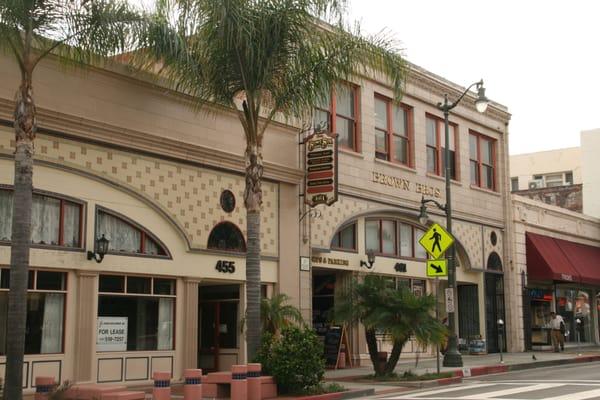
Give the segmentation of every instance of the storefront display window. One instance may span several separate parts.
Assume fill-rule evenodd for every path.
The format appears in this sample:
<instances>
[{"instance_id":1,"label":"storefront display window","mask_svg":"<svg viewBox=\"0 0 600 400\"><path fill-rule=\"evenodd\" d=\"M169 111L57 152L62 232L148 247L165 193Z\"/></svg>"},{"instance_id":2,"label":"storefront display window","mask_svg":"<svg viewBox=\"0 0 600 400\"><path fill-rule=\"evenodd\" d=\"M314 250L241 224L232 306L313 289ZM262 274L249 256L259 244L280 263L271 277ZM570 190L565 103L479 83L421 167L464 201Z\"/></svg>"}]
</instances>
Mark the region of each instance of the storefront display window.
<instances>
[{"instance_id":1,"label":"storefront display window","mask_svg":"<svg viewBox=\"0 0 600 400\"><path fill-rule=\"evenodd\" d=\"M62 353L63 349L64 319L66 288L66 273L61 272L41 271L31 270L29 276L29 289L27 295L27 312L25 346L25 354L41 354ZM9 333L7 325L8 305L8 291L10 283L10 270L3 267L0 271L0 355L6 354L6 340Z\"/></svg>"},{"instance_id":2,"label":"storefront display window","mask_svg":"<svg viewBox=\"0 0 600 400\"><path fill-rule=\"evenodd\" d=\"M529 292L530 297L531 315L532 344L542 345L546 345L550 343L550 331L549 324L552 301L552 291L544 289L530 289Z\"/></svg>"},{"instance_id":3,"label":"storefront display window","mask_svg":"<svg viewBox=\"0 0 600 400\"><path fill-rule=\"evenodd\" d=\"M578 338L576 333L579 333L579 340L582 342L591 342L595 339L592 335L592 324L590 300L590 295L589 291L567 288L556 288L556 312L561 315L565 321L567 329L566 341L571 342L577 342ZM576 323L579 319L579 324Z\"/></svg>"},{"instance_id":4,"label":"storefront display window","mask_svg":"<svg viewBox=\"0 0 600 400\"><path fill-rule=\"evenodd\" d=\"M126 342L120 347L100 347L101 351L173 350L174 346L173 336L175 307L175 280L169 279L133 276L101 275L99 281L98 319L104 322L106 318L116 317L115 322L121 329L125 329ZM110 342L111 338L102 337L103 342ZM102 332L98 332L99 337Z\"/></svg>"}]
</instances>

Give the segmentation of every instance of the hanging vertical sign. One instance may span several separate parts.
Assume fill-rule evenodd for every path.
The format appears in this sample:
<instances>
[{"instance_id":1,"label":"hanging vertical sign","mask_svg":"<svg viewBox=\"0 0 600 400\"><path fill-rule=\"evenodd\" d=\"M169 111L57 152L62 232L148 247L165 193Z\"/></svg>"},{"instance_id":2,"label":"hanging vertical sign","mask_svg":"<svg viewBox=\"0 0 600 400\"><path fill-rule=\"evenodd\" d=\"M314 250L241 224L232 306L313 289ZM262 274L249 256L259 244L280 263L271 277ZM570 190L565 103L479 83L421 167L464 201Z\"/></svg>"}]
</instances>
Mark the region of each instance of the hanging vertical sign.
<instances>
[{"instance_id":1,"label":"hanging vertical sign","mask_svg":"<svg viewBox=\"0 0 600 400\"><path fill-rule=\"evenodd\" d=\"M337 154L337 136L322 132L316 132L306 138L304 142L306 147L305 166L306 171L305 188L305 203L312 207L322 204L331 205L337 201L338 195L337 191L338 187Z\"/></svg>"}]
</instances>

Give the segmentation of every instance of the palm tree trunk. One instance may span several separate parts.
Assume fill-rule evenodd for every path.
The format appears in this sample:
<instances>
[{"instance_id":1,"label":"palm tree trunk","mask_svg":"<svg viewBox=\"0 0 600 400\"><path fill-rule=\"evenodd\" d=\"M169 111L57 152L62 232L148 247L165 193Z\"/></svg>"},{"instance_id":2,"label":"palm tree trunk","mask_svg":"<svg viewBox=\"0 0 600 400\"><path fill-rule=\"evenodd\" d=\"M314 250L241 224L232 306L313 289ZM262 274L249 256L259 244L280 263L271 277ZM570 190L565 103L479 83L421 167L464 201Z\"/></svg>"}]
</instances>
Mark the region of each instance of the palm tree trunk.
<instances>
[{"instance_id":1,"label":"palm tree trunk","mask_svg":"<svg viewBox=\"0 0 600 400\"><path fill-rule=\"evenodd\" d=\"M262 148L260 144L248 143L245 155L246 169L245 205L247 213L247 244L246 267L246 296L247 330L246 335L248 360L253 360L260 346L261 334L260 301L261 270L260 261L260 230L262 195L261 181L263 172Z\"/></svg>"},{"instance_id":2,"label":"palm tree trunk","mask_svg":"<svg viewBox=\"0 0 600 400\"><path fill-rule=\"evenodd\" d=\"M35 137L36 123L35 108L33 100L31 73L23 72L22 83L16 96L15 119L14 124L16 139L12 230L11 247L9 303L7 325L11 327L7 340L4 400L22 400L23 367L26 326L28 273L31 236L31 211L32 205L33 141Z\"/></svg>"},{"instance_id":3,"label":"palm tree trunk","mask_svg":"<svg viewBox=\"0 0 600 400\"><path fill-rule=\"evenodd\" d=\"M383 374L383 369L382 365L379 361L378 356L378 348L377 343L376 334L374 329L365 329L365 334L367 346L371 361L374 367L375 375L378 376Z\"/></svg>"},{"instance_id":4,"label":"palm tree trunk","mask_svg":"<svg viewBox=\"0 0 600 400\"><path fill-rule=\"evenodd\" d=\"M401 354L404 345L405 345L406 341L394 340L393 346L391 351L390 356L385 366L384 374L389 375L394 371Z\"/></svg>"}]
</instances>

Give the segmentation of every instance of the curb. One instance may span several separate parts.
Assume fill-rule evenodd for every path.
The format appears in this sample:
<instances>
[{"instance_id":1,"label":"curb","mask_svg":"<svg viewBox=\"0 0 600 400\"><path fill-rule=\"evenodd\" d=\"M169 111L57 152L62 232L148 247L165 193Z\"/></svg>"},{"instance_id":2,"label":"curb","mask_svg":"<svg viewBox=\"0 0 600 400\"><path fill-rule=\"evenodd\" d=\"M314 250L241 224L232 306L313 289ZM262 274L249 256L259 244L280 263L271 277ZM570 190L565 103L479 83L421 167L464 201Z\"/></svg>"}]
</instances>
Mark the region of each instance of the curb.
<instances>
[{"instance_id":1,"label":"curb","mask_svg":"<svg viewBox=\"0 0 600 400\"><path fill-rule=\"evenodd\" d=\"M373 395L375 394L375 389L361 389L349 390L342 392L331 393L325 394L308 396L298 397L292 398L295 400L336 400L351 399L356 398Z\"/></svg>"},{"instance_id":2,"label":"curb","mask_svg":"<svg viewBox=\"0 0 600 400\"><path fill-rule=\"evenodd\" d=\"M507 365L495 365L476 367L455 371L455 375L461 377L471 377L515 371L530 369L572 364L588 362L600 361L600 355L595 355L593 356L582 356L574 358L540 361L532 363L526 363ZM465 370L470 371L465 375Z\"/></svg>"}]
</instances>

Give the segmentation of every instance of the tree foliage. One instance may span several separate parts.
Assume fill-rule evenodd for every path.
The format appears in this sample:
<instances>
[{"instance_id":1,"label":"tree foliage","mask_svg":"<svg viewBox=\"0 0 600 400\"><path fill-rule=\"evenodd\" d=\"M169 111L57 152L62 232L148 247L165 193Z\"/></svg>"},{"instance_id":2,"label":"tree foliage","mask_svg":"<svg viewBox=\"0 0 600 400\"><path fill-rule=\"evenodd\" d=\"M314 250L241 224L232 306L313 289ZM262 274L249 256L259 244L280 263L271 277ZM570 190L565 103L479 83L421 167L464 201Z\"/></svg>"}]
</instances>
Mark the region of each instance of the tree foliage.
<instances>
[{"instance_id":1,"label":"tree foliage","mask_svg":"<svg viewBox=\"0 0 600 400\"><path fill-rule=\"evenodd\" d=\"M20 400L22 396L22 379L27 308L27 282L31 236L32 183L34 144L37 127L37 120L33 82L34 72L39 62L50 55L57 57L63 63L76 66L85 63L98 62L116 53L132 49L141 33L149 30L144 16L139 14L124 0L0 0L0 50L12 55L19 69L21 76L20 82L14 82L16 90L14 116L15 142L15 165L13 215L11 239L11 276L7 322L12 328L7 341L4 399Z\"/></svg>"},{"instance_id":2,"label":"tree foliage","mask_svg":"<svg viewBox=\"0 0 600 400\"><path fill-rule=\"evenodd\" d=\"M162 74L178 90L191 95L198 107L216 103L235 111L244 130L246 175L244 202L247 212L247 281L248 353L251 358L260 344L260 215L262 202L263 140L266 129L275 118L298 118L308 124L314 105L327 96L336 82L366 74L380 77L390 84L396 99L400 97L406 72L406 66L396 42L385 34L368 37L362 36L358 25L350 30L344 21L344 0L161 0L157 3L156 24L146 32L145 51L138 52L137 62L153 69L159 60Z\"/></svg>"},{"instance_id":3,"label":"tree foliage","mask_svg":"<svg viewBox=\"0 0 600 400\"><path fill-rule=\"evenodd\" d=\"M399 359L404 344L412 337L422 346L430 344L440 343L445 339L446 329L432 314L435 306L435 299L432 295L416 296L406 287L395 288L393 280L387 277L375 275L367 275L362 282L355 280L346 291L336 299L335 320L346 322L361 322L365 327L366 340L370 356L376 375L385 375L393 372ZM379 361L376 334L386 334L394 344L389 358L383 366Z\"/></svg>"},{"instance_id":4,"label":"tree foliage","mask_svg":"<svg viewBox=\"0 0 600 400\"><path fill-rule=\"evenodd\" d=\"M270 298L263 298L261 302L261 315L263 332L267 332L274 335L278 335L282 329L290 326L293 322L303 324L303 319L299 310L292 305L286 303L291 299L286 294L280 293L281 294L276 294Z\"/></svg>"}]
</instances>

